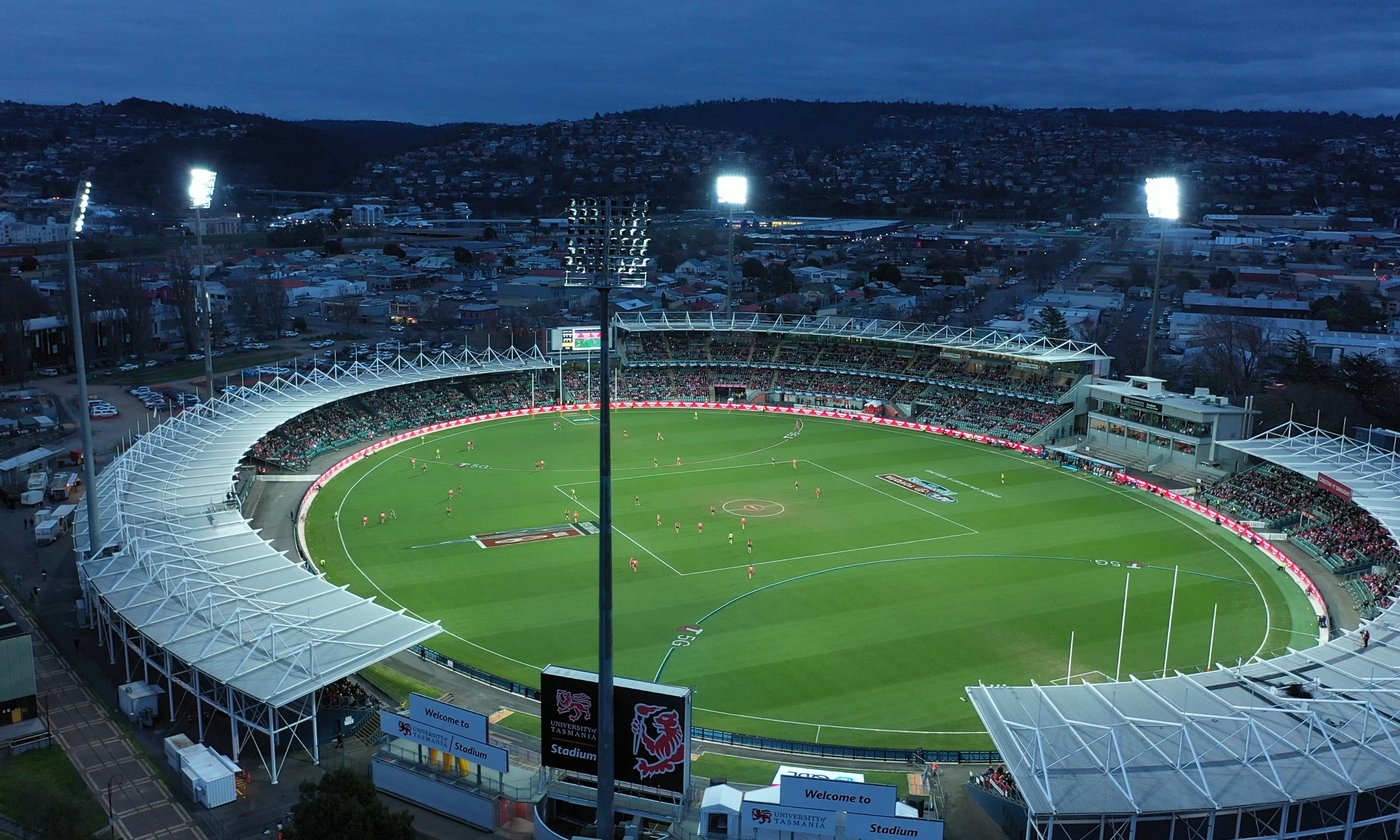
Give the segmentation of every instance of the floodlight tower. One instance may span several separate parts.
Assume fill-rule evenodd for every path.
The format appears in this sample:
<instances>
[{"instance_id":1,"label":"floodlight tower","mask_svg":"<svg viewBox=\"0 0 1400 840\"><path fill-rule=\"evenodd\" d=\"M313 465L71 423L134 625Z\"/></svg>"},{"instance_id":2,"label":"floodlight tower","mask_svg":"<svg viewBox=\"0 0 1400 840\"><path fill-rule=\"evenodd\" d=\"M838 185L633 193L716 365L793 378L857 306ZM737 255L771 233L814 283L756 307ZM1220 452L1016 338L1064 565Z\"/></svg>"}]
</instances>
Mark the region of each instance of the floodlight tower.
<instances>
[{"instance_id":1,"label":"floodlight tower","mask_svg":"<svg viewBox=\"0 0 1400 840\"><path fill-rule=\"evenodd\" d=\"M203 348L208 396L211 401L215 397L214 388L212 342L212 307L207 285L203 239L202 210L211 207L217 176L216 172L207 168L195 167L190 170L190 180L188 190L190 205L195 211L196 222L197 253L199 261L199 294L203 311Z\"/></svg>"},{"instance_id":2,"label":"floodlight tower","mask_svg":"<svg viewBox=\"0 0 1400 840\"><path fill-rule=\"evenodd\" d=\"M597 838L612 840L614 829L615 755L613 636L611 447L610 442L610 291L619 288L639 288L646 284L648 215L646 201L615 201L606 197L572 200L568 212L569 245L566 257L566 285L592 287L600 297L600 346L599 543L598 596L599 600L598 653Z\"/></svg>"},{"instance_id":3,"label":"floodlight tower","mask_svg":"<svg viewBox=\"0 0 1400 840\"><path fill-rule=\"evenodd\" d=\"M734 281L734 249L733 216L735 206L742 207L747 203L748 179L744 175L722 175L716 178L716 193L718 202L728 208L726 215L726 226L728 230L728 248L727 253L728 264L724 313L731 313Z\"/></svg>"},{"instance_id":4,"label":"floodlight tower","mask_svg":"<svg viewBox=\"0 0 1400 840\"><path fill-rule=\"evenodd\" d=\"M86 508L88 517L88 535L89 557L95 557L100 547L97 507L95 455L93 450L91 406L89 402L84 335L81 318L74 246L74 242L83 229L92 186L88 180L80 180L74 199L70 219L70 230L67 242L68 274L68 291L70 299L70 328L78 386L78 416L84 456L83 460Z\"/></svg>"},{"instance_id":5,"label":"floodlight tower","mask_svg":"<svg viewBox=\"0 0 1400 840\"><path fill-rule=\"evenodd\" d=\"M1169 222L1179 217L1179 184L1175 177L1154 177L1145 180L1146 204L1148 216L1161 221L1152 296L1152 302L1144 374L1150 377L1153 373L1155 360L1155 341L1160 313L1160 299L1161 279L1166 226Z\"/></svg>"}]
</instances>

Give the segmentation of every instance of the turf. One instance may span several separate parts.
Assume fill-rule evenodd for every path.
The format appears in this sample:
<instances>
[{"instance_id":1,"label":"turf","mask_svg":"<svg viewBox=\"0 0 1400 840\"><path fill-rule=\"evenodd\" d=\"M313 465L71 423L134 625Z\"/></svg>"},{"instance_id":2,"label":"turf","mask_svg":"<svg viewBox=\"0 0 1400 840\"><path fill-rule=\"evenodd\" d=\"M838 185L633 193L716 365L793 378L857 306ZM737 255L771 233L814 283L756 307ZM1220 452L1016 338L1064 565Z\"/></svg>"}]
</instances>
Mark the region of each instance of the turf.
<instances>
[{"instance_id":1,"label":"turf","mask_svg":"<svg viewBox=\"0 0 1400 840\"><path fill-rule=\"evenodd\" d=\"M1064 681L1072 632L1075 680L1161 672L1175 575L1177 580L1168 669L1204 669L1215 615L1214 662L1227 663L1315 640L1316 622L1302 594L1268 560L1216 526L1154 497L1005 449L848 421L807 419L798 437L790 416L733 411L624 410L612 424L616 673L695 687L696 724L774 737L859 745L984 747L988 740L962 689L973 684ZM513 530L589 523L599 515L598 424L587 415L567 415L557 428L551 415L494 421L414 440L363 460L327 486L309 512L308 543L331 579L444 625L431 647L460 660L529 684L545 664L596 668L598 537L589 535L481 548L471 536ZM883 473L934 482L956 494L952 503L939 502L879 478ZM1128 605L1121 668L1117 656L1126 584ZM398 514L380 526L379 512Z\"/></svg>"}]
</instances>

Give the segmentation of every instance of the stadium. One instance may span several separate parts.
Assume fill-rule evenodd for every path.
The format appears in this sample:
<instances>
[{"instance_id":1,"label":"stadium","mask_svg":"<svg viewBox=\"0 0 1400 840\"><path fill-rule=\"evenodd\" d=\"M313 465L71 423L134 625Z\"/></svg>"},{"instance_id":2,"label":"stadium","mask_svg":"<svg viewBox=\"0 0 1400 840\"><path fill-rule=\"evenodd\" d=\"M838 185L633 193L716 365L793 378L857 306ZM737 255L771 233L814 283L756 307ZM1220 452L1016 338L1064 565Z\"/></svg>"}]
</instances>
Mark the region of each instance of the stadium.
<instances>
[{"instance_id":1,"label":"stadium","mask_svg":"<svg viewBox=\"0 0 1400 840\"><path fill-rule=\"evenodd\" d=\"M1249 437L1226 434L1235 413L1201 399L1182 407L1144 381L1111 411L1105 359L1093 346L887 322L753 316L696 319L634 314L612 322L620 345L619 393L634 407L618 413L637 452L618 452L619 467L636 471L637 493L617 484L618 527L639 535L613 571L620 577L675 566L675 582L657 581L626 613L649 621L635 639L620 634L620 660L641 677L698 683L701 733L909 753L993 746L1006 769L971 785L1012 834L1031 836L1287 836L1354 828L1350 836L1384 836L1395 827L1399 756L1388 725L1394 711L1386 568L1394 553L1394 457L1347 439L1295 426ZM588 374L561 357L517 350L333 366L270 378L157 427L98 478L103 553L79 561L91 616L126 663L226 720L235 744L255 753L272 779L293 744L320 755L315 723L324 689L375 662L408 648L467 663L513 683L558 657L585 666L586 604L566 611L545 596L577 586L561 563L587 549L509 545L510 561L466 570L485 595L465 620L432 606L435 560L385 561L390 516L436 543L435 532L508 539L542 514L522 510L519 522L470 518L515 504L548 505L551 530L576 527L587 545L590 462L564 460L591 433ZM247 459L293 474L340 450L333 468L310 479L301 522L309 553L289 561L248 526L234 477ZM860 626L897 657L848 652L873 670L850 672L866 693L840 698L801 682L810 662L755 690L753 674L773 650L840 648ZM927 702L930 644L966 648L949 624L902 637L896 629L956 610L975 638L994 636L1006 670L992 668ZM1268 541L1288 528L1352 586L1361 608L1374 610L1363 650L1351 633L1327 642L1325 588ZM778 553L715 558L724 524L706 548L661 548L683 528L773 511L782 504L788 528L761 533L791 546ZM993 567L990 545L1005 544L985 585L1004 587L990 603L950 605L910 583L936 577L917 564L961 554ZM1060 512L1028 531L1083 531L1084 545L1053 563L988 503L1011 499L1025 493L1014 520L1059 497L1086 518ZM977 542L970 551L897 548L823 522L833 507L878 533L913 515L929 525L915 539ZM1081 565L1113 583L1058 620L1033 610L1026 626L1010 622L1011 607L1085 590ZM758 636L780 593L804 607L794 637ZM1094 542L1085 521L1128 517L1130 508L1149 518ZM363 478L387 467L400 476L387 500L362 494ZM1113 443L1139 441L1162 484L1124 469L1137 454ZM1229 557L1242 577L1215 591L1202 572ZM1261 620L1228 591L1246 576L1268 617ZM1161 547L1197 539L1212 546L1200 556L1156 555ZM488 605L534 580L553 584L493 612ZM1039 628L1046 641L1018 660L1013 635ZM548 633L523 632L528 603L555 622ZM853 451L884 453L871 462L839 463L833 436ZM818 532L843 561L834 565L802 542ZM682 603L688 593L696 611L685 620L649 605ZM748 611L703 613L729 591ZM887 669L898 660L919 680L906 690ZM894 599L901 621L880 623L873 607ZM1316 495L1320 473L1351 495ZM694 488L714 486L744 473L708 503ZM1067 576L1058 591L1036 574L1048 566ZM1140 522L1161 519L1166 532L1137 533ZM775 710L786 684L801 702ZM401 516L432 506L433 524ZM881 522L879 507L897 506L904 515ZM530 427L523 452L510 424ZM705 645L729 634L748 642Z\"/></svg>"}]
</instances>

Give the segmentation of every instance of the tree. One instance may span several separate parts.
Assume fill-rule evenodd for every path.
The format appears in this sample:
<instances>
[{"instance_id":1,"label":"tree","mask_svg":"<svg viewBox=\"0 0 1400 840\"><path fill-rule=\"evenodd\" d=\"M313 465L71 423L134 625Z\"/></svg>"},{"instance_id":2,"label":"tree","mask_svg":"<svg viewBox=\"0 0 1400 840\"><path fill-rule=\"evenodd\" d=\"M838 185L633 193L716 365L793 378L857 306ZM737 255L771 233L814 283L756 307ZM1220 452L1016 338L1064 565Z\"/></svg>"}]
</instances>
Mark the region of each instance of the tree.
<instances>
[{"instance_id":1,"label":"tree","mask_svg":"<svg viewBox=\"0 0 1400 840\"><path fill-rule=\"evenodd\" d=\"M1175 278L1175 282L1182 290L1196 290L1199 286L1199 279L1190 271L1183 270L1178 272Z\"/></svg>"},{"instance_id":2,"label":"tree","mask_svg":"<svg viewBox=\"0 0 1400 840\"><path fill-rule=\"evenodd\" d=\"M760 293L767 298L773 298L796 291L797 286L795 274L784 265L779 263L773 263L766 268L764 277L760 281Z\"/></svg>"},{"instance_id":3,"label":"tree","mask_svg":"<svg viewBox=\"0 0 1400 840\"><path fill-rule=\"evenodd\" d=\"M498 233L494 226L487 224L489 225L484 226L481 236L481 240L486 241L494 241L498 239Z\"/></svg>"},{"instance_id":4,"label":"tree","mask_svg":"<svg viewBox=\"0 0 1400 840\"><path fill-rule=\"evenodd\" d=\"M1279 367L1280 375L1288 382L1316 384L1328 381L1334 376L1330 366L1315 357L1314 345L1303 331L1295 331L1283 344L1275 360Z\"/></svg>"},{"instance_id":5,"label":"tree","mask_svg":"<svg viewBox=\"0 0 1400 840\"><path fill-rule=\"evenodd\" d=\"M1129 265L1129 269L1130 283L1135 286L1146 286L1150 284L1151 280L1146 264L1140 260L1134 260Z\"/></svg>"},{"instance_id":6,"label":"tree","mask_svg":"<svg viewBox=\"0 0 1400 840\"><path fill-rule=\"evenodd\" d=\"M341 255L345 254L345 250L343 242L338 239L330 239L325 241L324 246L326 255L330 256Z\"/></svg>"},{"instance_id":7,"label":"tree","mask_svg":"<svg viewBox=\"0 0 1400 840\"><path fill-rule=\"evenodd\" d=\"M391 256L402 259L408 256L402 246L396 243L388 243L383 248L382 252L384 255Z\"/></svg>"},{"instance_id":8,"label":"tree","mask_svg":"<svg viewBox=\"0 0 1400 840\"><path fill-rule=\"evenodd\" d=\"M1219 267L1207 278L1207 283L1211 289L1227 290L1233 287L1237 277L1230 271L1223 267Z\"/></svg>"},{"instance_id":9,"label":"tree","mask_svg":"<svg viewBox=\"0 0 1400 840\"><path fill-rule=\"evenodd\" d=\"M952 268L943 270L940 276L940 283L944 285L955 286L966 286L966 279L964 273L958 270Z\"/></svg>"},{"instance_id":10,"label":"tree","mask_svg":"<svg viewBox=\"0 0 1400 840\"><path fill-rule=\"evenodd\" d=\"M415 840L417 835L413 827L413 815L406 811L390 812L377 797L377 791L371 781L349 769L342 768L325 774L318 783L305 782L300 787L300 801L293 807L293 823L285 832L285 840Z\"/></svg>"},{"instance_id":11,"label":"tree","mask_svg":"<svg viewBox=\"0 0 1400 840\"><path fill-rule=\"evenodd\" d=\"M750 257L743 262L741 268L741 276L746 279L752 279L756 280L764 277L766 273L765 267L762 261L757 258Z\"/></svg>"},{"instance_id":12,"label":"tree","mask_svg":"<svg viewBox=\"0 0 1400 840\"><path fill-rule=\"evenodd\" d=\"M1347 354L1342 357L1339 367L1344 387L1356 396L1364 408L1389 420L1393 418L1397 401L1396 388L1400 379L1395 368L1374 354Z\"/></svg>"},{"instance_id":13,"label":"tree","mask_svg":"<svg viewBox=\"0 0 1400 840\"><path fill-rule=\"evenodd\" d=\"M897 266L887 262L883 262L875 266L870 276L872 280L888 283L897 286L902 280L902 274Z\"/></svg>"},{"instance_id":14,"label":"tree","mask_svg":"<svg viewBox=\"0 0 1400 840\"><path fill-rule=\"evenodd\" d=\"M1071 338L1069 325L1064 315L1056 306L1045 306L1037 316L1031 319L1029 323L1033 330L1047 338L1064 340Z\"/></svg>"},{"instance_id":15,"label":"tree","mask_svg":"<svg viewBox=\"0 0 1400 840\"><path fill-rule=\"evenodd\" d=\"M1198 368L1201 374L1210 381L1217 393L1228 395L1249 393L1257 386L1262 368L1274 343L1273 333L1259 319L1227 317L1215 317L1203 322Z\"/></svg>"},{"instance_id":16,"label":"tree","mask_svg":"<svg viewBox=\"0 0 1400 840\"><path fill-rule=\"evenodd\" d=\"M455 246L453 252L454 262L459 265L470 265L475 263L475 258L471 250L461 246Z\"/></svg>"}]
</instances>

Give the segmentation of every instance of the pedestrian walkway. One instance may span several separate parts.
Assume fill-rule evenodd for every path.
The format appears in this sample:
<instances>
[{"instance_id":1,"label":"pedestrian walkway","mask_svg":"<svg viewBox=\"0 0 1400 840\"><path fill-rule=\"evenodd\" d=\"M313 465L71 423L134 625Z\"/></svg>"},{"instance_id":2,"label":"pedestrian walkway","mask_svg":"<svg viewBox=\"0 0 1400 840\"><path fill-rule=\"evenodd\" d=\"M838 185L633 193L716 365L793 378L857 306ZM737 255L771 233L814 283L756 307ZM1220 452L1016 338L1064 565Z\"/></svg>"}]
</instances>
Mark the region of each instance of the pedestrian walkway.
<instances>
[{"instance_id":1,"label":"pedestrian walkway","mask_svg":"<svg viewBox=\"0 0 1400 840\"><path fill-rule=\"evenodd\" d=\"M189 811L174 795L105 707L62 658L47 637L25 615L20 619L32 634L38 690L43 700L50 731L104 809L110 808L115 825L114 837L130 840L207 840L208 835L195 824Z\"/></svg>"}]
</instances>

